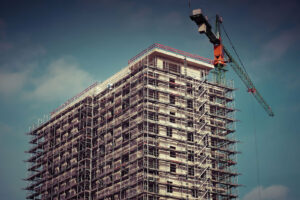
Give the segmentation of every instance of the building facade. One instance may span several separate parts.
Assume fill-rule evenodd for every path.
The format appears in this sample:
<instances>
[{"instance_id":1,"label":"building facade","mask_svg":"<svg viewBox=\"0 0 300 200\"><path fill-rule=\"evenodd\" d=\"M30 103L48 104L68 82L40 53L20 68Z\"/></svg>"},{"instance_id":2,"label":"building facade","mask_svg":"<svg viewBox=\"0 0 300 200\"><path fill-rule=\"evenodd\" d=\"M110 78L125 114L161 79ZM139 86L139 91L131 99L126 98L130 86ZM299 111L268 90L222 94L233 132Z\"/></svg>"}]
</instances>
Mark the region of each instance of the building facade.
<instances>
[{"instance_id":1,"label":"building facade","mask_svg":"<svg viewBox=\"0 0 300 200\"><path fill-rule=\"evenodd\" d=\"M130 60L128 66L101 84L95 84L60 108L51 113L51 118L33 129L28 134L32 137L29 162L28 189L27 199L57 200L62 199L101 199L105 200L132 199L142 200L147 199L211 199L215 200L224 199L237 199L237 190L236 154L234 134L234 109L233 86L226 84L217 84L207 78L210 72L214 68L210 60L159 44L154 44Z\"/></svg>"}]
</instances>

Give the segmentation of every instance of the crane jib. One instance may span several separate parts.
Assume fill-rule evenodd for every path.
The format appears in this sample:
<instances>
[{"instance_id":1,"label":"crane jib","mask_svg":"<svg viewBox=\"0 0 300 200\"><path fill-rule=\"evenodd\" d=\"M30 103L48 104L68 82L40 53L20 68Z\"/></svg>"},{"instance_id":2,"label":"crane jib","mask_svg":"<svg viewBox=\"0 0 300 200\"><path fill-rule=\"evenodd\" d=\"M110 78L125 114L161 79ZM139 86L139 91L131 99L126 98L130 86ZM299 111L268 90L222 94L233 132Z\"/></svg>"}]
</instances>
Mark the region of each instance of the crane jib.
<instances>
[{"instance_id":1,"label":"crane jib","mask_svg":"<svg viewBox=\"0 0 300 200\"><path fill-rule=\"evenodd\" d=\"M231 44L233 49L241 63L242 67L240 65L231 55L230 53L222 43L221 41L220 28L220 24L222 21L217 14L216 21L216 35L212 31L212 26L210 25L206 16L204 16L201 9L195 9L190 17L198 26L198 32L201 34L205 34L209 39L212 44L214 44L215 50L215 56L214 63L218 71L219 77L223 77L221 73L227 72L221 68L224 67L226 62L229 62L232 68L243 82L247 88L249 93L251 93L268 114L270 116L275 116L270 106L266 102L255 87L248 74L230 39L224 28L224 30ZM220 52L224 52L228 59L228 61L221 62L222 60Z\"/></svg>"}]
</instances>

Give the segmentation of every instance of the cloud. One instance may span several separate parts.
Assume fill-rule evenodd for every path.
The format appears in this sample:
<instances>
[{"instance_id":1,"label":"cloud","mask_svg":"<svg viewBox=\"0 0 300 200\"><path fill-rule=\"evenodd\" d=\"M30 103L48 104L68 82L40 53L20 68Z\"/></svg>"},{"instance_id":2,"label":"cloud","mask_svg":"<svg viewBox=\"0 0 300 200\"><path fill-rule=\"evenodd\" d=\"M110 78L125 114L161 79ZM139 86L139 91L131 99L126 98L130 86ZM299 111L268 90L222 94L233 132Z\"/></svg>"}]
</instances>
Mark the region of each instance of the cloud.
<instances>
[{"instance_id":1,"label":"cloud","mask_svg":"<svg viewBox=\"0 0 300 200\"><path fill-rule=\"evenodd\" d=\"M0 96L6 98L21 92L21 91L28 83L34 71L39 64L39 59L47 52L42 46L25 43L22 44L13 42L6 41L0 42Z\"/></svg>"},{"instance_id":2,"label":"cloud","mask_svg":"<svg viewBox=\"0 0 300 200\"><path fill-rule=\"evenodd\" d=\"M8 99L13 96L22 100L31 100L36 99L40 101L63 101L89 86L94 80L90 74L84 70L80 69L79 64L75 62L73 58L69 56L62 57L47 64L45 60L46 49L40 45L33 44L29 42L24 43L0 41L0 99Z\"/></svg>"},{"instance_id":3,"label":"cloud","mask_svg":"<svg viewBox=\"0 0 300 200\"><path fill-rule=\"evenodd\" d=\"M62 101L87 87L93 80L90 74L79 68L79 64L75 62L73 58L66 56L55 60L47 64L46 50L42 45L34 44L29 40L19 40L9 41L4 38L1 38L1 30L5 31L4 29L5 25L4 21L0 19L0 99L8 99L13 96L22 100L31 100L36 99L40 101L48 101L58 100Z\"/></svg>"},{"instance_id":4,"label":"cloud","mask_svg":"<svg viewBox=\"0 0 300 200\"><path fill-rule=\"evenodd\" d=\"M30 69L26 69L28 70L14 72L10 71L8 71L0 70L0 94L4 95L5 96L10 96L18 92L22 89L24 85L27 80L31 70Z\"/></svg>"},{"instance_id":5,"label":"cloud","mask_svg":"<svg viewBox=\"0 0 300 200\"><path fill-rule=\"evenodd\" d=\"M262 46L260 56L253 62L253 66L264 66L271 63L275 62L283 57L286 53L295 43L298 39L298 36L300 32L299 30L292 29L294 30L289 30L281 32L281 33L270 40Z\"/></svg>"},{"instance_id":6,"label":"cloud","mask_svg":"<svg viewBox=\"0 0 300 200\"><path fill-rule=\"evenodd\" d=\"M300 87L300 81L297 76L300 71L297 67L290 64L292 58L291 55L293 55L299 50L298 43L299 43L298 36L300 33L300 26L299 28L289 29L281 32L262 45L260 47L257 51L256 58L249 61L249 65L254 69L254 76L252 76L254 80L259 81L260 74L264 74L263 80L269 79L270 80L277 80L289 90L293 90Z\"/></svg>"},{"instance_id":7,"label":"cloud","mask_svg":"<svg viewBox=\"0 0 300 200\"><path fill-rule=\"evenodd\" d=\"M79 68L79 65L70 57L63 57L56 60L51 63L44 74L40 77L36 77L33 81L34 88L30 91L26 92L24 95L27 99L36 99L44 101L62 100L75 94L82 90L92 83L94 79L89 73Z\"/></svg>"},{"instance_id":8,"label":"cloud","mask_svg":"<svg viewBox=\"0 0 300 200\"><path fill-rule=\"evenodd\" d=\"M243 200L255 200L259 199L264 200L286 200L287 198L288 193L289 189L286 187L282 185L273 185L266 188L260 186L255 188L247 194L244 196Z\"/></svg>"}]
</instances>

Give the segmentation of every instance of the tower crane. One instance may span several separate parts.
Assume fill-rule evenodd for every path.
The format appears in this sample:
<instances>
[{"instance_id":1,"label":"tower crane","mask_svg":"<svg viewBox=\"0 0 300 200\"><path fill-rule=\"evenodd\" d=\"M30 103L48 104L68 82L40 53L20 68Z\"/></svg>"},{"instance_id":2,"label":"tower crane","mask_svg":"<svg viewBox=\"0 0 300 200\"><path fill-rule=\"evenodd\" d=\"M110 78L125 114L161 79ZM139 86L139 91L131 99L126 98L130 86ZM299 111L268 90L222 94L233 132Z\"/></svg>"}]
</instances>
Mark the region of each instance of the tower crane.
<instances>
[{"instance_id":1,"label":"tower crane","mask_svg":"<svg viewBox=\"0 0 300 200\"><path fill-rule=\"evenodd\" d=\"M274 114L270 106L266 102L256 88L250 78L247 72L244 67L242 68L238 62L232 56L227 48L223 45L221 37L220 30L222 22L222 18L216 14L216 21L215 34L212 30L212 26L209 24L207 16L204 16L201 9L194 9L190 18L198 25L198 32L201 34L205 34L208 38L210 42L214 45L214 59L213 63L215 68L213 72L216 76L217 83L222 83L225 78L225 72L227 71L225 67L229 62L233 69L248 89L248 92L252 94L261 106L262 106L269 116L273 117ZM225 54L228 57L225 60Z\"/></svg>"}]
</instances>

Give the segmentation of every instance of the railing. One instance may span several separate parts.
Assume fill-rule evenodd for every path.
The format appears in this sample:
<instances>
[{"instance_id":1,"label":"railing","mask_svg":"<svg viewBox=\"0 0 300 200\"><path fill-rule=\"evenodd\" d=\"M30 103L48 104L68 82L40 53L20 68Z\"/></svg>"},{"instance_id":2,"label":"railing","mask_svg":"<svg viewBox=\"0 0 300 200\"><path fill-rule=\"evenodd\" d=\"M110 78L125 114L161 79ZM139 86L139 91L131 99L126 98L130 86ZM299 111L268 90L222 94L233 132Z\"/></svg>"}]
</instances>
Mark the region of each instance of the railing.
<instances>
[{"instance_id":1,"label":"railing","mask_svg":"<svg viewBox=\"0 0 300 200\"><path fill-rule=\"evenodd\" d=\"M213 61L210 59L206 58L193 54L180 50L167 46L158 43L154 43L156 44L153 44L146 49L141 52L132 58L128 61L128 64L130 64L140 58L147 53L152 50L156 48L164 50L170 52L180 55L190 58L198 60L209 64L213 64Z\"/></svg>"},{"instance_id":2,"label":"railing","mask_svg":"<svg viewBox=\"0 0 300 200\"><path fill-rule=\"evenodd\" d=\"M68 100L63 104L51 112L50 115L52 116L61 110L66 107L77 99L79 98L89 91L93 88L97 86L100 83L96 82L95 83L91 85L87 88L75 96Z\"/></svg>"}]
</instances>

